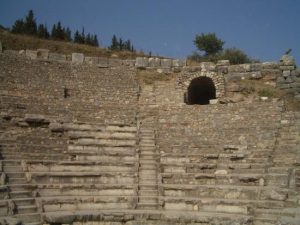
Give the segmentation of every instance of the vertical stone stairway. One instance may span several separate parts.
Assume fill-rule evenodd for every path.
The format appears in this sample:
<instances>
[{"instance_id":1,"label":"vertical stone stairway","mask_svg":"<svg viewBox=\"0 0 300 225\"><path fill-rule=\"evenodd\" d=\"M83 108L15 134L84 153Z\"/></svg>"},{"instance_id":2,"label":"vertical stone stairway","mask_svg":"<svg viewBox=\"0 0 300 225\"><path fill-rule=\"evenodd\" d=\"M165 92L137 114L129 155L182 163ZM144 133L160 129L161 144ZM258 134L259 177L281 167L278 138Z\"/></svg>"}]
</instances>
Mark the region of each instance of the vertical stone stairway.
<instances>
[{"instance_id":1,"label":"vertical stone stairway","mask_svg":"<svg viewBox=\"0 0 300 225\"><path fill-rule=\"evenodd\" d=\"M9 199L6 199L9 210L10 211L8 216L17 218L21 220L25 225L37 225L42 224L41 219L31 187L26 184L28 184L24 173L22 167L21 161L7 160L2 160L2 170L6 177L6 184L9 190L8 195Z\"/></svg>"},{"instance_id":2,"label":"vertical stone stairway","mask_svg":"<svg viewBox=\"0 0 300 225\"><path fill-rule=\"evenodd\" d=\"M143 209L154 210L158 209L159 204L158 197L158 160L157 149L155 137L156 135L157 113L157 107L155 103L155 98L153 88L153 86L145 86L142 90L139 100L139 115L138 119L139 127L139 148L140 152L139 157L139 171L138 198L137 209Z\"/></svg>"}]
</instances>

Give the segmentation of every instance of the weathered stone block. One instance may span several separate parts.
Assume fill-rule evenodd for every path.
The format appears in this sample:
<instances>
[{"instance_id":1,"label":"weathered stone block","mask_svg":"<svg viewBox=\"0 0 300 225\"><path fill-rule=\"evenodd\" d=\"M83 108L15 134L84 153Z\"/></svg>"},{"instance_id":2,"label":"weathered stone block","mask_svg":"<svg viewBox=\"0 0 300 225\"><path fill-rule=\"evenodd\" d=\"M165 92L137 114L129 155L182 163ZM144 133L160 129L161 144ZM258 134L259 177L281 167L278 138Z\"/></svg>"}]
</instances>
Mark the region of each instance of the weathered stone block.
<instances>
[{"instance_id":1,"label":"weathered stone block","mask_svg":"<svg viewBox=\"0 0 300 225\"><path fill-rule=\"evenodd\" d=\"M238 213L247 214L248 211L247 206L241 206L225 205L217 205L216 207L216 211L219 212L234 213Z\"/></svg>"},{"instance_id":2,"label":"weathered stone block","mask_svg":"<svg viewBox=\"0 0 300 225\"><path fill-rule=\"evenodd\" d=\"M179 203L165 203L165 209L168 210L188 210L188 208L190 208L190 210L193 208L189 207L188 206L187 204L182 202L183 203L177 202Z\"/></svg>"},{"instance_id":3,"label":"weathered stone block","mask_svg":"<svg viewBox=\"0 0 300 225\"><path fill-rule=\"evenodd\" d=\"M280 65L287 66L291 66L295 65L295 61L293 57L286 54L285 55L284 54L280 60Z\"/></svg>"},{"instance_id":4,"label":"weathered stone block","mask_svg":"<svg viewBox=\"0 0 300 225\"><path fill-rule=\"evenodd\" d=\"M287 192L283 191L281 191L273 189L274 190L263 191L261 195L261 199L275 200L280 201L284 201L286 200L288 196Z\"/></svg>"},{"instance_id":5,"label":"weathered stone block","mask_svg":"<svg viewBox=\"0 0 300 225\"><path fill-rule=\"evenodd\" d=\"M33 59L37 59L37 51L31 50L26 50L26 56L29 58L35 60Z\"/></svg>"},{"instance_id":6,"label":"weathered stone block","mask_svg":"<svg viewBox=\"0 0 300 225\"><path fill-rule=\"evenodd\" d=\"M72 63L79 63L77 64L82 63L84 62L84 54L80 53L72 53Z\"/></svg>"},{"instance_id":7,"label":"weathered stone block","mask_svg":"<svg viewBox=\"0 0 300 225\"><path fill-rule=\"evenodd\" d=\"M248 78L248 74L242 73L231 73L233 72L229 73L225 76L225 78L227 82L231 82L243 80L247 78Z\"/></svg>"},{"instance_id":8,"label":"weathered stone block","mask_svg":"<svg viewBox=\"0 0 300 225\"><path fill-rule=\"evenodd\" d=\"M278 69L279 67L278 63L274 62L265 62L260 65L262 65L262 69Z\"/></svg>"},{"instance_id":9,"label":"weathered stone block","mask_svg":"<svg viewBox=\"0 0 300 225\"><path fill-rule=\"evenodd\" d=\"M228 67L228 69L229 73L234 72L243 73L252 71L251 70L251 64L241 64L237 65L232 65Z\"/></svg>"},{"instance_id":10,"label":"weathered stone block","mask_svg":"<svg viewBox=\"0 0 300 225\"><path fill-rule=\"evenodd\" d=\"M217 64L216 65L217 67L222 66L229 66L230 65L230 61L228 60L218 60Z\"/></svg>"},{"instance_id":11,"label":"weathered stone block","mask_svg":"<svg viewBox=\"0 0 300 225\"><path fill-rule=\"evenodd\" d=\"M210 99L209 102L209 104L217 104L218 103L218 99Z\"/></svg>"},{"instance_id":12,"label":"weathered stone block","mask_svg":"<svg viewBox=\"0 0 300 225\"><path fill-rule=\"evenodd\" d=\"M229 173L225 170L216 170L214 174L217 175L225 175Z\"/></svg>"},{"instance_id":13,"label":"weathered stone block","mask_svg":"<svg viewBox=\"0 0 300 225\"><path fill-rule=\"evenodd\" d=\"M136 60L135 67L138 68L143 69L149 66L149 62L148 58L142 57L137 57Z\"/></svg>"},{"instance_id":14,"label":"weathered stone block","mask_svg":"<svg viewBox=\"0 0 300 225\"><path fill-rule=\"evenodd\" d=\"M161 67L164 68L171 68L172 66L172 59L161 59Z\"/></svg>"},{"instance_id":15,"label":"weathered stone block","mask_svg":"<svg viewBox=\"0 0 300 225\"><path fill-rule=\"evenodd\" d=\"M64 130L64 128L62 124L60 123L50 123L49 127L52 132L63 132Z\"/></svg>"},{"instance_id":16,"label":"weathered stone block","mask_svg":"<svg viewBox=\"0 0 300 225\"><path fill-rule=\"evenodd\" d=\"M158 58L149 58L149 67L160 67L161 63L161 60Z\"/></svg>"},{"instance_id":17,"label":"weathered stone block","mask_svg":"<svg viewBox=\"0 0 300 225\"><path fill-rule=\"evenodd\" d=\"M3 49L1 41L0 42L0 53L2 53Z\"/></svg>"},{"instance_id":18,"label":"weathered stone block","mask_svg":"<svg viewBox=\"0 0 300 225\"><path fill-rule=\"evenodd\" d=\"M67 60L66 55L62 54L54 53L49 53L49 60L62 62Z\"/></svg>"},{"instance_id":19,"label":"weathered stone block","mask_svg":"<svg viewBox=\"0 0 300 225\"><path fill-rule=\"evenodd\" d=\"M2 53L9 55L19 55L19 51L15 50L4 50L4 52Z\"/></svg>"},{"instance_id":20,"label":"weathered stone block","mask_svg":"<svg viewBox=\"0 0 300 225\"><path fill-rule=\"evenodd\" d=\"M216 69L216 64L211 62L202 62L200 65L202 71L215 71Z\"/></svg>"},{"instance_id":21,"label":"weathered stone block","mask_svg":"<svg viewBox=\"0 0 300 225\"><path fill-rule=\"evenodd\" d=\"M186 61L184 60L176 59L172 61L172 66L175 67L182 67L186 66Z\"/></svg>"},{"instance_id":22,"label":"weathered stone block","mask_svg":"<svg viewBox=\"0 0 300 225\"><path fill-rule=\"evenodd\" d=\"M89 64L94 65L98 64L99 60L99 58L97 57L85 57L84 60L85 63Z\"/></svg>"},{"instance_id":23,"label":"weathered stone block","mask_svg":"<svg viewBox=\"0 0 300 225\"><path fill-rule=\"evenodd\" d=\"M291 71L289 70L285 70L287 71L283 71L282 75L283 73L283 77L285 77L285 78L290 76L291 75Z\"/></svg>"},{"instance_id":24,"label":"weathered stone block","mask_svg":"<svg viewBox=\"0 0 300 225\"><path fill-rule=\"evenodd\" d=\"M49 56L49 50L47 49L37 49L37 58L47 60Z\"/></svg>"},{"instance_id":25,"label":"weathered stone block","mask_svg":"<svg viewBox=\"0 0 300 225\"><path fill-rule=\"evenodd\" d=\"M280 66L279 69L283 71L286 70L291 70L291 71L295 69L295 66L293 65L291 66Z\"/></svg>"}]
</instances>

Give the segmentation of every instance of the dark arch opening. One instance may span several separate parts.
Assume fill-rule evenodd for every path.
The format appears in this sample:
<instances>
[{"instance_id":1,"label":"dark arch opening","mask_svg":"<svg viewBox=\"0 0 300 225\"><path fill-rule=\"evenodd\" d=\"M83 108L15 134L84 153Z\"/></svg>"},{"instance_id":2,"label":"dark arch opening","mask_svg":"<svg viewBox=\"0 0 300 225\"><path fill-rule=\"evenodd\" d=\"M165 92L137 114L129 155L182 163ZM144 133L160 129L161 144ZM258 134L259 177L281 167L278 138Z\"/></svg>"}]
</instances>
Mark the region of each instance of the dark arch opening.
<instances>
[{"instance_id":1,"label":"dark arch opening","mask_svg":"<svg viewBox=\"0 0 300 225\"><path fill-rule=\"evenodd\" d=\"M209 100L211 99L215 99L216 97L216 89L214 83L212 79L208 77L199 77L192 80L188 88L187 99L187 104L198 104L202 105L209 104Z\"/></svg>"}]
</instances>

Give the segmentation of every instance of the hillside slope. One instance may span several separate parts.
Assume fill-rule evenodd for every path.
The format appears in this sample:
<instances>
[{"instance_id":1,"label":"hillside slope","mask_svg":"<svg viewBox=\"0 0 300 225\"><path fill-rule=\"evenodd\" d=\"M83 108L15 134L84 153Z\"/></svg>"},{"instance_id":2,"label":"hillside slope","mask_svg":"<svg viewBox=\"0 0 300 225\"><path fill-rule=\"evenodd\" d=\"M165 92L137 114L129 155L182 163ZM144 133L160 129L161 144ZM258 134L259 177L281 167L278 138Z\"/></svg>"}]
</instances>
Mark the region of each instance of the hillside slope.
<instances>
[{"instance_id":1,"label":"hillside slope","mask_svg":"<svg viewBox=\"0 0 300 225\"><path fill-rule=\"evenodd\" d=\"M52 52L55 52L65 54L70 54L74 52L78 52L83 53L87 56L110 57L114 56L120 58L134 58L138 56L143 56L143 55L126 51L113 51L103 48L95 47L86 45L71 43L60 41L41 39L34 37L26 35L19 35L13 34L7 31L0 29L0 40L5 50L6 49L18 50L31 49L36 49L41 48L48 49Z\"/></svg>"}]
</instances>

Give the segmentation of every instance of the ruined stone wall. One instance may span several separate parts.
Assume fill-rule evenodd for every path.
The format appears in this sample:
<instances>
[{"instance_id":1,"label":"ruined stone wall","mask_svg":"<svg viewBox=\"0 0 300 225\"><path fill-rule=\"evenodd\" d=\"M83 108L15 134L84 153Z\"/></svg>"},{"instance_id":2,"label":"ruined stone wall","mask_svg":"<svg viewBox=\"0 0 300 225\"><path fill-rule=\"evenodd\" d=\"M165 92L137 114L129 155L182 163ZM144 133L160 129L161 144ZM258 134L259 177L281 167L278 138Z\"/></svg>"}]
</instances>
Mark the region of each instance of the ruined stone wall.
<instances>
[{"instance_id":1,"label":"ruined stone wall","mask_svg":"<svg viewBox=\"0 0 300 225\"><path fill-rule=\"evenodd\" d=\"M219 61L218 63L205 62L201 63L197 66L187 66L179 69L175 72L176 76L176 81L171 84L166 84L167 87L172 86L172 88L162 89L162 93L157 96L158 100L164 104L180 105L184 103L184 97L192 80L199 77L206 77L211 78L216 89L216 95L217 101L213 101L213 103L231 101L239 101L235 94L243 92L243 86L240 81L254 80L271 87L283 90L295 97L296 100L299 101L300 91L300 73L297 69L292 57L288 56L283 56L279 63L274 62L258 63L234 65L230 65L228 60ZM171 73L170 69L167 73Z\"/></svg>"}]
</instances>

